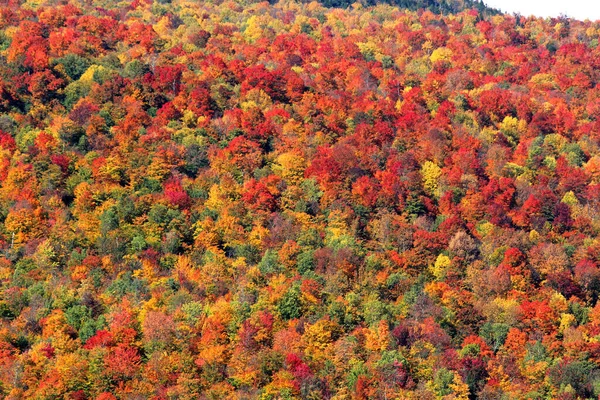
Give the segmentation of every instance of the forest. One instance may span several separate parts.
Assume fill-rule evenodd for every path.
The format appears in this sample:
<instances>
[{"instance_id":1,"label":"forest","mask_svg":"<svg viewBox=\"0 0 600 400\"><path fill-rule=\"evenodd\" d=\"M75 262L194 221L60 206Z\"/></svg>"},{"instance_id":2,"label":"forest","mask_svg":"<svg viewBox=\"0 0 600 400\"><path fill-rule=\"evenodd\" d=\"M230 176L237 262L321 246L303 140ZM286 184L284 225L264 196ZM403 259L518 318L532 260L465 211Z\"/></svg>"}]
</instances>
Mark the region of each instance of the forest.
<instances>
[{"instance_id":1,"label":"forest","mask_svg":"<svg viewBox=\"0 0 600 400\"><path fill-rule=\"evenodd\" d=\"M600 387L600 22L501 14L465 7L479 2L443 2L459 8L446 10L400 8L404 0L391 4L223 0L126 0L7 0L0 3L0 399L142 399L421 399L598 399Z\"/></svg>"}]
</instances>

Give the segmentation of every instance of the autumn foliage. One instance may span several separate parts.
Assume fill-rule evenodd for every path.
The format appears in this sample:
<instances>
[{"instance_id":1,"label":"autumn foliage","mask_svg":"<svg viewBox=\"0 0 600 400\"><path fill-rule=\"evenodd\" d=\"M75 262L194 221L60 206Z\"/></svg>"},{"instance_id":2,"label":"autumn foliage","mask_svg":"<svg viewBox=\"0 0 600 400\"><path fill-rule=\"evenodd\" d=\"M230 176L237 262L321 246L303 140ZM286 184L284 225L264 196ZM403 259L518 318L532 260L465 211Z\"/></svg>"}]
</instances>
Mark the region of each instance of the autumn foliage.
<instances>
[{"instance_id":1,"label":"autumn foliage","mask_svg":"<svg viewBox=\"0 0 600 400\"><path fill-rule=\"evenodd\" d=\"M444 399L599 398L600 380L600 23L479 13L471 9L445 16L384 5L328 9L317 3L266 3L166 1L8 1L0 6L0 397L10 399L244 399Z\"/></svg>"}]
</instances>

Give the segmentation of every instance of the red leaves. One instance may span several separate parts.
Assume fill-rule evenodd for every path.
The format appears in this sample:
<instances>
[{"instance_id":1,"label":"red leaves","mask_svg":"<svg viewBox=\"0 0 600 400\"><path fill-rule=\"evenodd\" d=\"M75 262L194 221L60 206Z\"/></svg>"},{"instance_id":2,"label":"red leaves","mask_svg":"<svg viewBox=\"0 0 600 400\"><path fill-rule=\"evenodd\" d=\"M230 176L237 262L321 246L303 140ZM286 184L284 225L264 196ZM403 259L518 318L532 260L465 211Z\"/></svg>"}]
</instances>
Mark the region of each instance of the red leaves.
<instances>
[{"instance_id":1,"label":"red leaves","mask_svg":"<svg viewBox=\"0 0 600 400\"><path fill-rule=\"evenodd\" d=\"M519 307L521 323L525 324L526 328L532 331L539 330L543 332L552 332L557 321L557 317L546 301L532 301L524 300Z\"/></svg>"},{"instance_id":2,"label":"red leaves","mask_svg":"<svg viewBox=\"0 0 600 400\"><path fill-rule=\"evenodd\" d=\"M31 21L24 21L20 24L18 32L16 32L9 48L8 57L9 62L17 62L21 57L23 65L35 71L42 71L48 67L47 41L44 37L44 29L42 24Z\"/></svg>"},{"instance_id":3,"label":"red leaves","mask_svg":"<svg viewBox=\"0 0 600 400\"><path fill-rule=\"evenodd\" d=\"M277 204L277 198L279 194L275 189L274 184L278 178L272 174L269 178L259 181L252 179L245 184L242 199L244 203L250 210L271 212L276 210Z\"/></svg>"},{"instance_id":4,"label":"red leaves","mask_svg":"<svg viewBox=\"0 0 600 400\"><path fill-rule=\"evenodd\" d=\"M176 179L172 179L164 184L164 195L167 200L172 204L178 207L183 209L188 207L191 203L191 199L187 192L183 189L181 181Z\"/></svg>"},{"instance_id":5,"label":"red leaves","mask_svg":"<svg viewBox=\"0 0 600 400\"><path fill-rule=\"evenodd\" d=\"M71 160L65 155L63 154L52 154L50 158L52 163L59 166L61 170L63 173L67 173L68 171Z\"/></svg>"},{"instance_id":6,"label":"red leaves","mask_svg":"<svg viewBox=\"0 0 600 400\"><path fill-rule=\"evenodd\" d=\"M337 181L340 177L342 170L342 166L335 160L333 149L329 147L319 147L310 166L306 169L305 176L309 177L314 176L320 183L333 182Z\"/></svg>"},{"instance_id":7,"label":"red leaves","mask_svg":"<svg viewBox=\"0 0 600 400\"><path fill-rule=\"evenodd\" d=\"M364 176L357 179L353 184L352 193L356 198L359 203L366 207L370 207L374 206L378 198L379 192L379 187L378 182L368 176Z\"/></svg>"},{"instance_id":8,"label":"red leaves","mask_svg":"<svg viewBox=\"0 0 600 400\"><path fill-rule=\"evenodd\" d=\"M89 350L98 347L110 347L114 345L113 335L109 332L105 330L98 330L96 334L87 340L84 346L84 348Z\"/></svg>"},{"instance_id":9,"label":"red leaves","mask_svg":"<svg viewBox=\"0 0 600 400\"><path fill-rule=\"evenodd\" d=\"M55 355L55 348L49 343L40 349L43 354L48 358L53 358Z\"/></svg>"},{"instance_id":10,"label":"red leaves","mask_svg":"<svg viewBox=\"0 0 600 400\"><path fill-rule=\"evenodd\" d=\"M253 89L261 89L266 92L269 96L273 97L276 93L274 86L276 77L273 73L269 71L261 64L249 67L248 67L243 71L242 76L244 77L241 84L241 93L244 94Z\"/></svg>"},{"instance_id":11,"label":"red leaves","mask_svg":"<svg viewBox=\"0 0 600 400\"><path fill-rule=\"evenodd\" d=\"M584 287L587 288L591 286L600 282L600 269L595 261L587 259L583 259L577 263L574 269L574 274L576 281Z\"/></svg>"},{"instance_id":12,"label":"red leaves","mask_svg":"<svg viewBox=\"0 0 600 400\"><path fill-rule=\"evenodd\" d=\"M198 116L204 116L209 118L212 116L211 101L211 95L209 90L209 86L204 82L202 82L197 85L196 84L194 88L190 93L188 97L187 108L193 112Z\"/></svg>"},{"instance_id":13,"label":"red leaves","mask_svg":"<svg viewBox=\"0 0 600 400\"><path fill-rule=\"evenodd\" d=\"M404 13L391 8L331 10L252 3L245 8L231 2L205 7L189 1L182 9L167 1L134 0L120 9L92 0L73 5L25 7L11 0L0 8L0 47L5 46L6 65L0 65L0 275L6 290L0 294L0 316L4 330L0 363L0 386L17 397L98 398L106 400L133 397L180 398L252 396L330 398L342 387L355 398L416 397L519 397L539 389L557 396L571 395L547 379L542 365L573 356L598 361L599 346L587 340L599 332L598 301L600 250L598 243L600 102L598 88L598 30L587 22L561 23L502 16L480 18L472 11L448 18L428 12ZM539 338L547 349L541 363L531 346ZM260 24L245 32L250 13ZM336 329L314 329L325 321ZM135 300L118 304L118 296Z\"/></svg>"},{"instance_id":14,"label":"red leaves","mask_svg":"<svg viewBox=\"0 0 600 400\"><path fill-rule=\"evenodd\" d=\"M117 396L116 398L112 393L106 392L102 392L104 393L100 393L96 399L97 400L117 400Z\"/></svg>"},{"instance_id":15,"label":"red leaves","mask_svg":"<svg viewBox=\"0 0 600 400\"><path fill-rule=\"evenodd\" d=\"M514 110L514 104L512 100L512 96L510 92L506 90L496 89L488 90L481 93L478 100L479 109L485 119L493 115L500 121Z\"/></svg>"},{"instance_id":16,"label":"red leaves","mask_svg":"<svg viewBox=\"0 0 600 400\"><path fill-rule=\"evenodd\" d=\"M87 100L82 100L75 105L72 110L69 114L69 118L74 122L79 125L86 125L92 116L97 113L100 109L97 105Z\"/></svg>"},{"instance_id":17,"label":"red leaves","mask_svg":"<svg viewBox=\"0 0 600 400\"><path fill-rule=\"evenodd\" d=\"M178 64L176 65L171 65L156 67L154 71L152 85L155 91L178 94L181 84L182 74L185 68L183 65Z\"/></svg>"},{"instance_id":18,"label":"red leaves","mask_svg":"<svg viewBox=\"0 0 600 400\"><path fill-rule=\"evenodd\" d=\"M296 381L297 389L299 389L300 384L305 380L313 376L313 374L310 368L302 359L299 355L294 353L291 353L286 356L285 362L289 371L293 374Z\"/></svg>"},{"instance_id":19,"label":"red leaves","mask_svg":"<svg viewBox=\"0 0 600 400\"><path fill-rule=\"evenodd\" d=\"M0 130L0 148L7 150L10 152L14 152L16 149L16 143L13 137L9 134Z\"/></svg>"},{"instance_id":20,"label":"red leaves","mask_svg":"<svg viewBox=\"0 0 600 400\"><path fill-rule=\"evenodd\" d=\"M119 379L126 378L131 378L138 372L141 362L141 357L136 348L126 345L119 345L116 347L112 348L110 352L103 358L106 365L107 372Z\"/></svg>"},{"instance_id":21,"label":"red leaves","mask_svg":"<svg viewBox=\"0 0 600 400\"><path fill-rule=\"evenodd\" d=\"M43 70L45 71L36 72L27 77L26 81L28 85L28 89L32 96L42 101L47 100L53 93L55 91L63 86L64 82L61 78L56 78L49 70Z\"/></svg>"}]
</instances>

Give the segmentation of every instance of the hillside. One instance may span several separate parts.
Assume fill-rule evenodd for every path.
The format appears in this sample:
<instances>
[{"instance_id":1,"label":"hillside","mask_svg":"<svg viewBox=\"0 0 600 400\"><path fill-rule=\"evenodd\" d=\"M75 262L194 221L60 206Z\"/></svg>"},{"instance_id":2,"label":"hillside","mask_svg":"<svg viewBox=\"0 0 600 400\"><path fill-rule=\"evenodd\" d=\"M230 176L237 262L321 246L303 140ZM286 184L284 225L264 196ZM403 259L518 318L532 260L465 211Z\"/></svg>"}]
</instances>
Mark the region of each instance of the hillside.
<instances>
[{"instance_id":1,"label":"hillside","mask_svg":"<svg viewBox=\"0 0 600 400\"><path fill-rule=\"evenodd\" d=\"M404 9L415 11L421 11L426 10L435 13L449 14L454 13L458 13L466 10L475 9L483 15L497 15L501 12L488 6L481 0L387 0L383 1L373 0L358 1L358 3L368 6L374 6L378 4L389 4ZM355 1L347 0L326 0L321 3L328 7L348 7L355 3Z\"/></svg>"},{"instance_id":2,"label":"hillside","mask_svg":"<svg viewBox=\"0 0 600 400\"><path fill-rule=\"evenodd\" d=\"M13 0L0 4L0 399L586 399L600 396L600 48L600 23L479 14L474 9L446 15L385 5L329 8L314 2L257 3L136 0L132 2Z\"/></svg>"}]
</instances>

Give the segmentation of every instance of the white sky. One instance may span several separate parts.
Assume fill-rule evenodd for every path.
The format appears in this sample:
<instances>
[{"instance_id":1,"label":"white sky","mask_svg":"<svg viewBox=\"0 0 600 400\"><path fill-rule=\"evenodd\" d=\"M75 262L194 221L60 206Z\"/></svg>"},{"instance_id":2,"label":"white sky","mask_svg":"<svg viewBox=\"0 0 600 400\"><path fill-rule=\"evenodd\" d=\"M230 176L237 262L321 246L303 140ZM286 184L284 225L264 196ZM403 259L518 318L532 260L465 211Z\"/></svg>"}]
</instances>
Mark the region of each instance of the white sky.
<instances>
[{"instance_id":1,"label":"white sky","mask_svg":"<svg viewBox=\"0 0 600 400\"><path fill-rule=\"evenodd\" d=\"M487 5L509 13L517 12L525 16L533 15L543 17L556 17L562 14L576 19L583 20L588 19L593 21L600 20L600 0L483 0Z\"/></svg>"}]
</instances>

